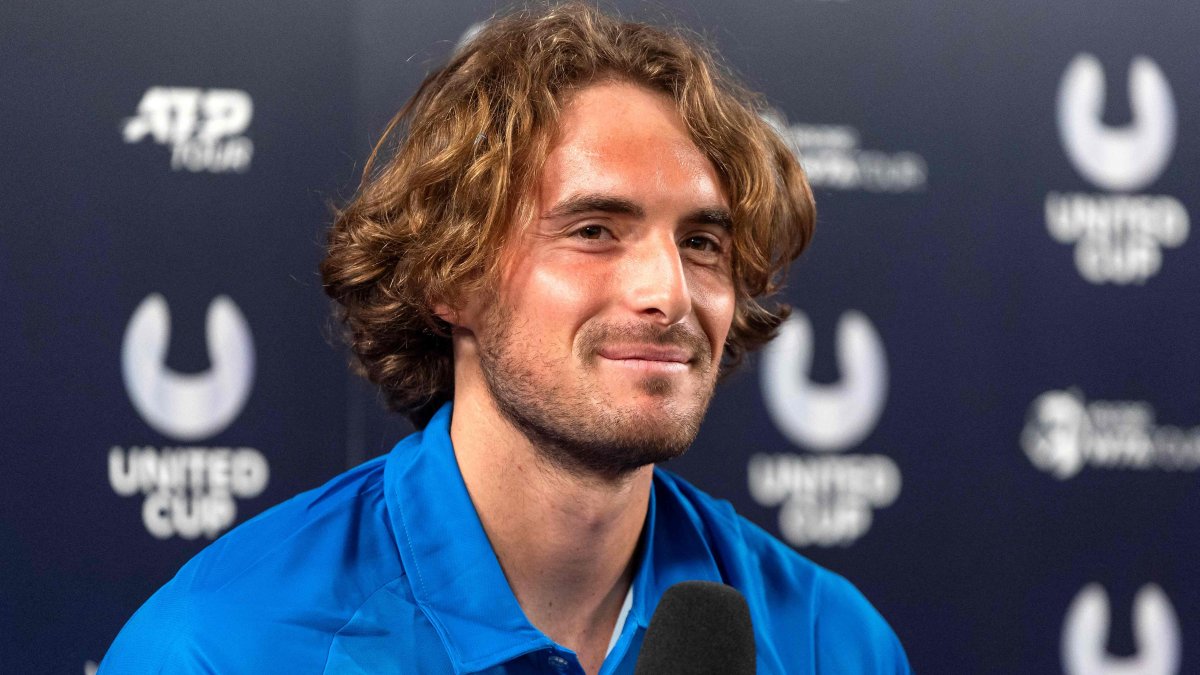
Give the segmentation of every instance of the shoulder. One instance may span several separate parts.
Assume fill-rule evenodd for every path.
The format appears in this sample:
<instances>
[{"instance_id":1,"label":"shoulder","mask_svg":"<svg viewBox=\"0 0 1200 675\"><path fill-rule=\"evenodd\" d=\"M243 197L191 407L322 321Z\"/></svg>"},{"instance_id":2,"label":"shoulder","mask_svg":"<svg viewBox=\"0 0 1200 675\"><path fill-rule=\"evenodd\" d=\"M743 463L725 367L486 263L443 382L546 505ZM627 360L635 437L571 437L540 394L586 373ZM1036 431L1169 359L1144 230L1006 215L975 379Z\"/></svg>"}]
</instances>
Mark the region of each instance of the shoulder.
<instances>
[{"instance_id":1,"label":"shoulder","mask_svg":"<svg viewBox=\"0 0 1200 675\"><path fill-rule=\"evenodd\" d=\"M704 524L709 546L718 561L724 581L742 592L750 606L756 632L768 642L761 657L777 661L783 672L797 672L797 659L812 667L806 672L829 673L910 673L905 653L891 627L857 588L845 578L814 563L738 513L727 501L715 499L677 476L662 470L656 472L656 480L665 490L665 496L680 503Z\"/></svg>"},{"instance_id":2,"label":"shoulder","mask_svg":"<svg viewBox=\"0 0 1200 675\"><path fill-rule=\"evenodd\" d=\"M821 569L815 594L817 599L817 617L815 632L820 672L834 673L847 672L870 673L911 673L907 657L895 633L885 620L858 589L840 575Z\"/></svg>"},{"instance_id":3,"label":"shoulder","mask_svg":"<svg viewBox=\"0 0 1200 675\"><path fill-rule=\"evenodd\" d=\"M236 669L251 672L276 672L324 663L331 639L375 591L404 575L389 527L383 492L383 460L374 460L339 476L319 488L297 496L257 516L224 535L192 559L130 619L102 662L102 672L192 672L193 663L236 664Z\"/></svg>"}]
</instances>

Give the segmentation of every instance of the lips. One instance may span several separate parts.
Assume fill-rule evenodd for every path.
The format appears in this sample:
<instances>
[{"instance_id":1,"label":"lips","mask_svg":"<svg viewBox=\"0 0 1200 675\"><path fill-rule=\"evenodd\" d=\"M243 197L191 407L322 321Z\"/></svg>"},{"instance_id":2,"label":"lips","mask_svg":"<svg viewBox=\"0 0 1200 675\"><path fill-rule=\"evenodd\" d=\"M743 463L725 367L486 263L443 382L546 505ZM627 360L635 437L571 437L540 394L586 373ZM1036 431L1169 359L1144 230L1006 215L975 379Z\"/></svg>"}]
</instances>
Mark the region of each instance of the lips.
<instances>
[{"instance_id":1,"label":"lips","mask_svg":"<svg viewBox=\"0 0 1200 675\"><path fill-rule=\"evenodd\" d=\"M695 356L691 350L679 347L666 345L616 345L602 347L598 352L599 356L606 359L617 361L635 361L654 362L666 364L672 363L687 364L694 360Z\"/></svg>"}]
</instances>

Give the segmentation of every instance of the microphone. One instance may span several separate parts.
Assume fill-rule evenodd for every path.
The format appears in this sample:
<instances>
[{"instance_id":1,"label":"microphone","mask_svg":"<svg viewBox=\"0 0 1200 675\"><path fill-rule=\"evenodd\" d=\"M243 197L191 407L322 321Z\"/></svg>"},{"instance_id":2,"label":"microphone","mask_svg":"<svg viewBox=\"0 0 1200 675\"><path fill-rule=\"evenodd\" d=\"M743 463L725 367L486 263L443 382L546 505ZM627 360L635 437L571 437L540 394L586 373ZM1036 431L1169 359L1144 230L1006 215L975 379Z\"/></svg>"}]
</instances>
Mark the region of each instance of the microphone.
<instances>
[{"instance_id":1,"label":"microphone","mask_svg":"<svg viewBox=\"0 0 1200 675\"><path fill-rule=\"evenodd\" d=\"M635 675L718 675L753 675L756 671L755 642L748 604L741 593L726 584L700 581L689 581L676 584L667 589L653 615L644 640L635 669Z\"/></svg>"}]
</instances>

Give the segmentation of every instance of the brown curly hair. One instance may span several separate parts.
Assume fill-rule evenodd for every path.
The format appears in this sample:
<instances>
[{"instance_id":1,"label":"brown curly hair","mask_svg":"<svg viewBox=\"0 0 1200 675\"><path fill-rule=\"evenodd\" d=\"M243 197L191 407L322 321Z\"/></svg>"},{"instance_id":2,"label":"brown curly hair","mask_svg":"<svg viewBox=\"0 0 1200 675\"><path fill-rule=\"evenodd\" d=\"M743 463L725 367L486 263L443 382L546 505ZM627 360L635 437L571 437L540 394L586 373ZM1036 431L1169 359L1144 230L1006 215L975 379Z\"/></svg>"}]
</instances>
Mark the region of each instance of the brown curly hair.
<instances>
[{"instance_id":1,"label":"brown curly hair","mask_svg":"<svg viewBox=\"0 0 1200 675\"><path fill-rule=\"evenodd\" d=\"M816 215L811 190L796 158L761 115L766 109L760 99L723 70L699 42L683 32L621 20L585 4L567 3L538 12L526 10L494 18L452 56L448 64L428 75L414 96L391 121L367 162L357 194L335 217L321 269L325 292L336 301L360 372L382 389L389 407L423 426L442 403L453 397L454 375L449 327L431 309L436 305L458 306L458 300L491 287L510 223L521 222L533 212L531 193L554 136L559 115L571 93L601 79L620 79L668 94L675 101L695 144L715 165L731 201L736 310L724 351L725 373L772 337L788 312L787 306L765 307L758 299L775 292L786 267L808 246Z\"/></svg>"}]
</instances>

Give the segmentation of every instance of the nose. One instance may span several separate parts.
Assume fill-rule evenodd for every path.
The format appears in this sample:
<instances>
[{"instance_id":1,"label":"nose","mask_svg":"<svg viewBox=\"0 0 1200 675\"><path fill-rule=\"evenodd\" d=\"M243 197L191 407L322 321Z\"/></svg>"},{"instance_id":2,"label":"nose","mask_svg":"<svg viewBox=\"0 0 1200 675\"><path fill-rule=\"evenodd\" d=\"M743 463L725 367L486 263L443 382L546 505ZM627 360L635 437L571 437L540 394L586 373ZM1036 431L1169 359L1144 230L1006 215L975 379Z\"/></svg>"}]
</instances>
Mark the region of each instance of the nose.
<instances>
[{"instance_id":1,"label":"nose","mask_svg":"<svg viewBox=\"0 0 1200 675\"><path fill-rule=\"evenodd\" d=\"M671 236L649 238L639 243L615 283L625 288L624 297L629 308L644 318L665 327L682 321L691 311L691 298L682 258L678 247Z\"/></svg>"}]
</instances>

